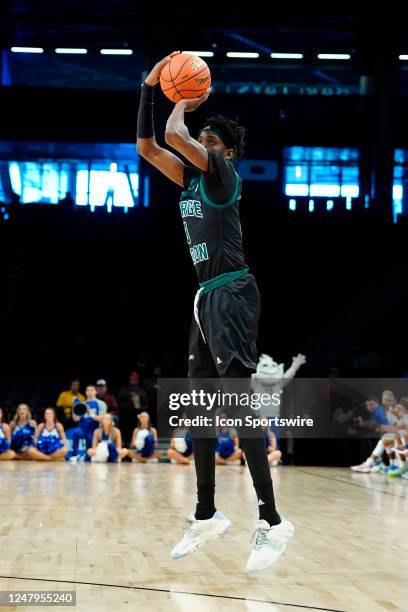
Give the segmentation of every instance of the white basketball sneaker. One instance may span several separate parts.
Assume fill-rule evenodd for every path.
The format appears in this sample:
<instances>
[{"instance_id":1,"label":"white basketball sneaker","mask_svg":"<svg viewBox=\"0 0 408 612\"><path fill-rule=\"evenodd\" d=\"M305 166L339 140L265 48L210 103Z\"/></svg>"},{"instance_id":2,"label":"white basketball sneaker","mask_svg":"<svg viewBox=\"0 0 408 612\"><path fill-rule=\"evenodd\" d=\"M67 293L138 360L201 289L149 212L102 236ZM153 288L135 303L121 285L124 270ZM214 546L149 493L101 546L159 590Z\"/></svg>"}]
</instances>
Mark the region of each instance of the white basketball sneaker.
<instances>
[{"instance_id":1,"label":"white basketball sneaker","mask_svg":"<svg viewBox=\"0 0 408 612\"><path fill-rule=\"evenodd\" d=\"M262 519L258 520L256 524L256 528L251 539L253 547L246 566L247 573L257 573L267 569L280 558L284 552L289 541L293 536L295 529L293 524L282 517L281 523L271 527L267 521Z\"/></svg>"},{"instance_id":2,"label":"white basketball sneaker","mask_svg":"<svg viewBox=\"0 0 408 612\"><path fill-rule=\"evenodd\" d=\"M232 524L221 512L216 511L211 519L203 520L196 520L193 514L186 521L186 532L182 540L175 546L171 552L171 559L178 559L194 552L207 543L213 541L227 532L230 528Z\"/></svg>"}]
</instances>

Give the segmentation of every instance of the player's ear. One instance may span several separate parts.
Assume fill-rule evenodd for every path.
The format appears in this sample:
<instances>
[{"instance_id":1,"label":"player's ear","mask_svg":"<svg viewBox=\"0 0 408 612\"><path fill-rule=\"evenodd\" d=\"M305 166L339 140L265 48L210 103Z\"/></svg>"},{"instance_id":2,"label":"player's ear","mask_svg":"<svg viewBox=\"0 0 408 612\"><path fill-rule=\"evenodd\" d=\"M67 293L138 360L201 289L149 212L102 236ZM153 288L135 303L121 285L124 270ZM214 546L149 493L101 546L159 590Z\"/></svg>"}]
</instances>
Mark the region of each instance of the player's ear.
<instances>
[{"instance_id":1,"label":"player's ear","mask_svg":"<svg viewBox=\"0 0 408 612\"><path fill-rule=\"evenodd\" d=\"M226 148L224 152L224 157L229 160L231 160L233 159L235 154L235 150L232 148Z\"/></svg>"}]
</instances>

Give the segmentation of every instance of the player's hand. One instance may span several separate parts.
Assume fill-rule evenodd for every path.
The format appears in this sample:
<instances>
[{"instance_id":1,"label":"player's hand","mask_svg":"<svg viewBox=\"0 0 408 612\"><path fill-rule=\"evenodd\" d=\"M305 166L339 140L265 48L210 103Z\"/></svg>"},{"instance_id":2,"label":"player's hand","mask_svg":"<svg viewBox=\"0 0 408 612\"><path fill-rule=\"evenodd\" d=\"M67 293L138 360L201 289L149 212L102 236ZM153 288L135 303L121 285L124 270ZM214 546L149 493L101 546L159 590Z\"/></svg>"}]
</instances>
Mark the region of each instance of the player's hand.
<instances>
[{"instance_id":1,"label":"player's hand","mask_svg":"<svg viewBox=\"0 0 408 612\"><path fill-rule=\"evenodd\" d=\"M172 53L165 57L157 63L155 65L146 78L145 81L146 85L155 86L159 82L160 78L160 74L165 65L170 61L172 57L180 53L180 51L173 51Z\"/></svg>"},{"instance_id":2,"label":"player's hand","mask_svg":"<svg viewBox=\"0 0 408 612\"><path fill-rule=\"evenodd\" d=\"M211 88L208 88L200 97L191 99L184 99L178 102L177 105L182 105L185 112L193 112L207 100L211 92Z\"/></svg>"}]
</instances>

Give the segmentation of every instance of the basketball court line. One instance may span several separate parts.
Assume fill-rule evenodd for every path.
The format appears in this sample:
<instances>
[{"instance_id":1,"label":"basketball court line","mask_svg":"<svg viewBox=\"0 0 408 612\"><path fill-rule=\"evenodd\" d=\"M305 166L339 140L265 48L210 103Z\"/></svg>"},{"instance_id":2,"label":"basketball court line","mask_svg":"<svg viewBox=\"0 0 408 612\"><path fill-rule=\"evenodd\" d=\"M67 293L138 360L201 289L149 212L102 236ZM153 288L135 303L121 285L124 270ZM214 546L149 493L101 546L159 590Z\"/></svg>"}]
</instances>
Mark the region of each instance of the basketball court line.
<instances>
[{"instance_id":1,"label":"basketball court line","mask_svg":"<svg viewBox=\"0 0 408 612\"><path fill-rule=\"evenodd\" d=\"M302 609L315 610L322 612L348 612L344 610L311 606L300 604L296 604L243 597L217 594L194 592L160 588L103 583L98 583L83 581L73 581L61 579L50 579L29 577L7 576L0 575L0 579L14 580L31 581L46 582L76 585L95 586L124 589L176 594L232 600L238 601L260 603L283 606Z\"/></svg>"},{"instance_id":2,"label":"basketball court line","mask_svg":"<svg viewBox=\"0 0 408 612\"><path fill-rule=\"evenodd\" d=\"M321 474L317 474L311 473L305 470L302 470L302 468L298 468L298 473L302 473L308 475L332 481L334 481L361 489L371 491L378 492L400 498L405 499L407 498L407 496L387 491L373 487L368 487L362 486L356 483L334 477L329 477Z\"/></svg>"}]
</instances>

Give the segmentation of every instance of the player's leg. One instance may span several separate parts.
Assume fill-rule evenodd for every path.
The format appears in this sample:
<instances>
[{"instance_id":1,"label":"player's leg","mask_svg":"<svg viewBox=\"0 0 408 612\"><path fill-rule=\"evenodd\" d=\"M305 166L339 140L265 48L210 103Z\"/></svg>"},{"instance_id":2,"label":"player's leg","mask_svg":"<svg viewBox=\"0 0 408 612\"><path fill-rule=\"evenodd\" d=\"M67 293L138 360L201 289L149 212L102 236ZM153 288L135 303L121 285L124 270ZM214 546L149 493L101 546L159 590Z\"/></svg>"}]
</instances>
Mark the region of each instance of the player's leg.
<instances>
[{"instance_id":1,"label":"player's leg","mask_svg":"<svg viewBox=\"0 0 408 612\"><path fill-rule=\"evenodd\" d=\"M197 480L197 502L195 518L199 520L210 519L216 511L214 500L215 490L215 447L216 443L215 430L192 428L190 432L192 439L193 450L195 459L195 468ZM199 391L206 385L206 380L218 378L218 373L212 358L208 345L204 340L199 327L193 317L190 333L188 372L191 390L195 389ZM190 416L202 415L202 408L198 408L197 411L190 410Z\"/></svg>"},{"instance_id":2,"label":"player's leg","mask_svg":"<svg viewBox=\"0 0 408 612\"><path fill-rule=\"evenodd\" d=\"M209 431L192 428L190 432L192 441L197 482L197 500L196 511L187 520L187 529L181 541L173 548L171 555L174 560L187 555L197 550L204 545L216 539L225 533L231 526L231 522L220 512L216 511L214 502L215 484L215 448L216 442L215 431ZM211 356L208 346L202 338L200 329L193 318L190 334L189 367L190 388L199 390L205 387L205 381L209 378L218 378L218 374ZM194 416L193 411L187 416Z\"/></svg>"},{"instance_id":3,"label":"player's leg","mask_svg":"<svg viewBox=\"0 0 408 612\"><path fill-rule=\"evenodd\" d=\"M289 540L294 534L294 525L285 519L281 518L276 508L273 486L265 444L264 433L261 427L249 430L245 427L236 427L251 475L255 491L258 499L259 519L256 525L253 541L253 548L247 564L247 571L252 572L263 571L272 565L283 553ZM247 368L237 359L233 359L223 378L223 389L225 393L231 393L231 397L243 397L243 394L250 394L250 380L251 371ZM249 407L237 405L228 410L231 415L235 407L235 413L242 418L245 424L247 416L251 416Z\"/></svg>"},{"instance_id":4,"label":"player's leg","mask_svg":"<svg viewBox=\"0 0 408 612\"><path fill-rule=\"evenodd\" d=\"M259 518L267 520L270 525L280 524L281 520L276 507L270 469L265 444L264 433L261 427L255 430L244 427L236 429L250 471L254 487L257 495L259 507ZM251 371L247 368L237 359L233 359L223 378L223 387L224 393L231 393L231 396L245 394L250 394ZM238 406L224 407L228 411L230 416L240 416L245 423L245 416L251 417L251 408Z\"/></svg>"}]
</instances>

